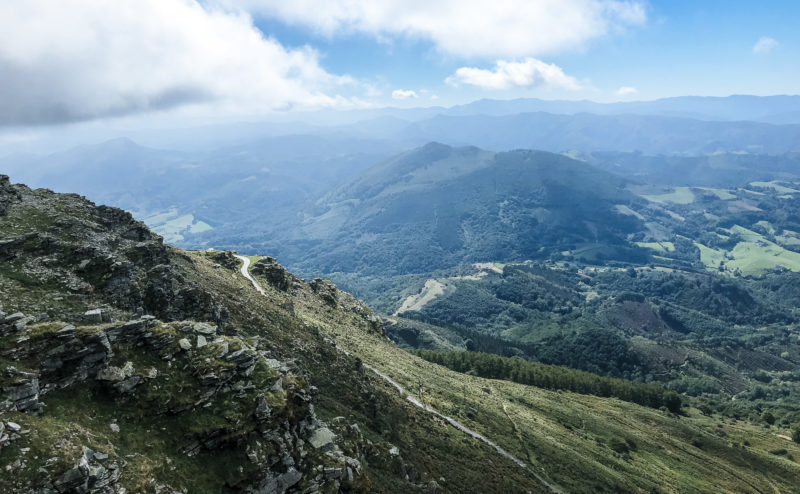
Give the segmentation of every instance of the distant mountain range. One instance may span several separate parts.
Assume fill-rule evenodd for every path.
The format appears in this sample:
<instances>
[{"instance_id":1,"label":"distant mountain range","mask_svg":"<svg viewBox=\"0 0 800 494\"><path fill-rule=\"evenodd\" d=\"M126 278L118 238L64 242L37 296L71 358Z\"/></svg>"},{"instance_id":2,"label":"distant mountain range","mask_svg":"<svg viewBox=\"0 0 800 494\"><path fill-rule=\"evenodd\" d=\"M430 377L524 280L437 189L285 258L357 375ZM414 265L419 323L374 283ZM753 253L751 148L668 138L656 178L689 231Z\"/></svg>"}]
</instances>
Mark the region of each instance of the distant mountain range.
<instances>
[{"instance_id":1,"label":"distant mountain range","mask_svg":"<svg viewBox=\"0 0 800 494\"><path fill-rule=\"evenodd\" d=\"M250 219L267 213L271 215L292 214L298 203L314 199L330 188L356 176L361 171L403 149L399 144L375 139L343 138L311 135L298 135L279 138L268 138L207 152L186 152L152 149L124 138L44 156L14 156L0 159L0 169L22 183L64 191L73 190L97 202L108 203L130 210L153 226L162 226L162 219L177 221L160 230L170 242L181 243L183 230L188 230L193 222L200 221L213 226L232 224L243 218ZM164 213L174 217L163 219Z\"/></svg>"},{"instance_id":2,"label":"distant mountain range","mask_svg":"<svg viewBox=\"0 0 800 494\"><path fill-rule=\"evenodd\" d=\"M539 112L570 115L581 113L591 113L601 115L614 115L627 114L674 117L723 121L755 121L779 124L800 123L800 95L755 96L751 95L732 95L724 97L682 96L643 101L600 103L587 100L545 100L534 98L521 98L509 100L483 99L466 104L449 107L438 106L423 108L384 108L343 112L319 112L321 122L332 123L354 122L380 116L389 116L411 121L427 119L437 115L458 116L470 116L477 115L500 116L522 113Z\"/></svg>"},{"instance_id":3,"label":"distant mountain range","mask_svg":"<svg viewBox=\"0 0 800 494\"><path fill-rule=\"evenodd\" d=\"M403 108L390 107L350 110L328 110L306 113L278 113L263 119L229 123L199 124L192 127L155 128L103 126L76 126L60 128L41 139L11 139L0 144L0 157L23 153L39 154L65 150L80 144L96 143L125 136L147 147L195 152L208 152L222 148L239 146L262 139L292 135L318 135L385 139L396 140L409 125L439 116L454 117L469 117L482 116L499 117L527 113L546 113L571 116L586 113L600 116L631 115L726 122L748 121L781 125L800 124L800 95L767 96L734 95L726 97L709 97L687 96L646 101L599 103L590 101L546 100L527 98L508 100L481 99L464 105ZM645 152L696 152L683 149L652 150L641 145L626 149L638 149ZM431 140L444 141L442 137L428 136L421 142L405 142L403 148L408 149ZM547 146L548 150L564 151ZM693 143L695 150L703 147Z\"/></svg>"},{"instance_id":4,"label":"distant mountain range","mask_svg":"<svg viewBox=\"0 0 800 494\"><path fill-rule=\"evenodd\" d=\"M273 123L259 131L259 124L239 124L237 142L185 151L157 149L123 138L42 156L31 154L0 157L0 171L31 186L78 192L97 202L113 204L133 212L174 244L196 247L218 246L283 254L292 267L310 273L337 269L350 270L383 252L359 252L383 237L404 272L506 252L511 260L537 256L525 235L535 235L537 247L546 251L575 243L589 242L595 234L618 240L631 232L629 223L638 221L635 216L591 217L598 211L639 199L628 191L616 190L621 183L698 187L740 187L755 181L791 180L796 177L800 158L800 124L777 124L737 120L794 111L800 101L798 96L772 97L734 96L726 98L673 98L648 102L607 104L526 99L509 101L484 100L453 108L363 110L336 114L342 124L331 126L324 112L314 126L285 125L284 136ZM552 186L565 189L560 196L591 205L570 217L555 213L547 202ZM512 193L520 183L529 188L516 194L525 201L504 206L514 228L487 218L499 218L494 195ZM546 176L531 174L543 163L555 163L577 174L565 183L541 182ZM512 171L521 177L502 176L496 192L486 189L489 171ZM443 209L443 197L453 201L468 197L474 207ZM511 165L499 156L532 161L536 166ZM522 148L564 154L579 161L547 153L511 152ZM390 157L433 141L440 142L394 158ZM482 220L497 229L498 236L486 234ZM409 242L430 243L430 248L409 249ZM720 120L686 118L692 108L695 116L710 116ZM435 205L436 228L427 223ZM638 254L626 251L614 254L623 258ZM295 264L314 258L314 264Z\"/></svg>"},{"instance_id":5,"label":"distant mountain range","mask_svg":"<svg viewBox=\"0 0 800 494\"><path fill-rule=\"evenodd\" d=\"M589 101L544 100L532 98L508 100L498 100L484 99L467 104L452 107L443 113L449 115L470 115L481 114L498 116L524 112L542 112L566 114L591 113L601 115L628 114L677 117L707 120L740 121L748 120L780 124L793 123L800 123L800 95L782 95L765 97L748 95L733 95L726 97L711 97L689 96L665 98L649 101L643 101L600 103Z\"/></svg>"},{"instance_id":6,"label":"distant mountain range","mask_svg":"<svg viewBox=\"0 0 800 494\"><path fill-rule=\"evenodd\" d=\"M800 226L794 201L799 172L797 154L774 156L727 154L686 157L645 156L634 153L576 153L580 159L543 151L518 150L495 153L472 146L454 147L439 143L430 143L374 165L311 201L298 202L296 209L254 215L187 238L181 243L194 248L216 247L273 254L304 275L358 273L385 277L434 271L487 260L505 262L567 258L589 263L635 265L650 264L652 260L670 267L702 271L728 259L732 273L737 267L753 274L780 265L795 270L794 238ZM725 252L740 243L737 225L762 231L773 241L747 230L759 243L759 267L748 264L753 258L743 245L732 254ZM678 242L682 247L655 254L652 242Z\"/></svg>"},{"instance_id":7,"label":"distant mountain range","mask_svg":"<svg viewBox=\"0 0 800 494\"><path fill-rule=\"evenodd\" d=\"M520 148L562 152L571 150L592 151L640 151L646 154L692 155L723 152L741 152L774 154L800 150L800 125L775 125L748 121L734 122L708 121L683 118L636 115L600 115L584 113L565 115L538 112L496 116L475 115L467 116L453 116L441 115L409 125L402 135L409 139L415 137L457 145L469 144L496 151L502 151Z\"/></svg>"}]
</instances>

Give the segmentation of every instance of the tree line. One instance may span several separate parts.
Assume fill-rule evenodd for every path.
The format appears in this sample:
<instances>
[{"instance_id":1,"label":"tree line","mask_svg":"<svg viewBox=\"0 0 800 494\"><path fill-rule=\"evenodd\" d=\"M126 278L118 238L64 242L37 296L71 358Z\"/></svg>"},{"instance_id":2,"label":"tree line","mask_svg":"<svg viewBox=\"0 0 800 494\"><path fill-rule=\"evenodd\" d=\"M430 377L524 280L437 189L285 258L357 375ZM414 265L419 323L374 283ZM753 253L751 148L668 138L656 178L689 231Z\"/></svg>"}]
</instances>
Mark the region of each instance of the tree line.
<instances>
[{"instance_id":1,"label":"tree line","mask_svg":"<svg viewBox=\"0 0 800 494\"><path fill-rule=\"evenodd\" d=\"M519 358L507 357L484 353L463 351L448 351L414 350L413 353L430 362L438 364L458 372L469 373L485 378L506 380L550 390L561 390L604 397L611 397L649 407L656 408L664 407L672 412L679 413L681 406L681 398L676 392L666 390L659 385L606 377L564 367L527 361Z\"/></svg>"}]
</instances>

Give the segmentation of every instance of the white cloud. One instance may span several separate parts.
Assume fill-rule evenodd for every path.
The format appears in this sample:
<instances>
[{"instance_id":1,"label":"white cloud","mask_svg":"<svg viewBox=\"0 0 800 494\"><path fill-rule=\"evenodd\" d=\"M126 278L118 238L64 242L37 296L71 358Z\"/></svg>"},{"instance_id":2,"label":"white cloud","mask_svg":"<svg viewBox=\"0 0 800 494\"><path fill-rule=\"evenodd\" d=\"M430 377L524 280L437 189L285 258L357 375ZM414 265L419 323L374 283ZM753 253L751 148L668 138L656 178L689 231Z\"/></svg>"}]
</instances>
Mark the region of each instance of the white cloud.
<instances>
[{"instance_id":1,"label":"white cloud","mask_svg":"<svg viewBox=\"0 0 800 494\"><path fill-rule=\"evenodd\" d=\"M446 82L452 85L467 84L487 89L500 90L516 88L532 88L537 87L571 89L579 89L580 85L574 78L565 74L561 68L554 64L549 64L533 58L528 58L521 62L497 61L493 69L489 70L470 67L464 67L457 69L453 75L447 78Z\"/></svg>"},{"instance_id":2,"label":"white cloud","mask_svg":"<svg viewBox=\"0 0 800 494\"><path fill-rule=\"evenodd\" d=\"M296 25L306 26L326 36L356 32L369 34L382 41L389 37L403 37L431 41L440 52L461 57L514 58L533 56L581 47L588 41L625 28L643 24L646 20L645 9L641 0L352 0L214 0L219 4L239 7Z\"/></svg>"},{"instance_id":3,"label":"white cloud","mask_svg":"<svg viewBox=\"0 0 800 494\"><path fill-rule=\"evenodd\" d=\"M779 42L774 39L770 37L765 37L760 38L755 44L752 49L753 53L758 54L768 54L775 48L779 45Z\"/></svg>"},{"instance_id":4,"label":"white cloud","mask_svg":"<svg viewBox=\"0 0 800 494\"><path fill-rule=\"evenodd\" d=\"M638 93L638 91L635 87L627 86L621 86L616 92L617 95L624 96L632 95Z\"/></svg>"},{"instance_id":5,"label":"white cloud","mask_svg":"<svg viewBox=\"0 0 800 494\"><path fill-rule=\"evenodd\" d=\"M203 6L192 0L26 0L22 2L0 2L0 125L32 125L65 122L167 109L188 105L208 105L232 111L265 111L295 107L317 107L353 104L354 100L337 94L353 84L353 79L331 75L319 66L317 53L309 48L287 49L273 39L265 38L246 13Z\"/></svg>"},{"instance_id":6,"label":"white cloud","mask_svg":"<svg viewBox=\"0 0 800 494\"><path fill-rule=\"evenodd\" d=\"M398 100L405 100L413 98L414 99L418 98L418 94L412 90L407 90L397 89L392 92L392 98Z\"/></svg>"}]
</instances>

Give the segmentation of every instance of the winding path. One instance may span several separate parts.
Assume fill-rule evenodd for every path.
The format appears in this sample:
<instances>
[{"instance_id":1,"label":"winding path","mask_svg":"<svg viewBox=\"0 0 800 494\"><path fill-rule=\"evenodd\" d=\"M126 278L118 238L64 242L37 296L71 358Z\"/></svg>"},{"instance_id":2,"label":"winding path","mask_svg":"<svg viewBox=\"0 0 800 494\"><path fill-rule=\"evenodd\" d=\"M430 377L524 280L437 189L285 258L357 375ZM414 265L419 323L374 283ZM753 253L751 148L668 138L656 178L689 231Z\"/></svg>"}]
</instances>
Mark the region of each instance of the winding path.
<instances>
[{"instance_id":1,"label":"winding path","mask_svg":"<svg viewBox=\"0 0 800 494\"><path fill-rule=\"evenodd\" d=\"M456 420L437 411L427 406L414 396L406 391L402 386L393 379L370 365L363 363L363 366L388 383L392 386L411 403L429 413L445 421L455 428L478 440L483 442L496 450L499 454L515 463L519 467L524 469L555 494L566 494L560 488L555 485L550 483L533 471L530 466L481 434L469 428ZM251 282L254 287L260 294L265 295L264 290L250 274L249 271L250 259L244 256L238 255L234 256L243 261L241 269L241 273L245 278ZM351 355L348 351L337 344L336 349L344 354Z\"/></svg>"},{"instance_id":2,"label":"winding path","mask_svg":"<svg viewBox=\"0 0 800 494\"><path fill-rule=\"evenodd\" d=\"M369 365L364 363L364 367L370 370L377 375L396 388L401 395L406 395L407 400L418 407L442 419L457 429L478 440L479 440L492 447L501 455L510 460L533 475L537 480L551 490L551 492L558 494L565 494L562 490L556 486L548 482L530 468L527 464L484 436L450 417L442 414L424 404L414 396L406 392L402 386L391 378ZM337 344L337 348L342 350Z\"/></svg>"},{"instance_id":3,"label":"winding path","mask_svg":"<svg viewBox=\"0 0 800 494\"><path fill-rule=\"evenodd\" d=\"M234 254L234 256L243 262L240 272L247 280L249 280L254 287L261 295L265 295L265 291L258 283L249 273L249 266L251 262L249 258L245 256Z\"/></svg>"}]
</instances>

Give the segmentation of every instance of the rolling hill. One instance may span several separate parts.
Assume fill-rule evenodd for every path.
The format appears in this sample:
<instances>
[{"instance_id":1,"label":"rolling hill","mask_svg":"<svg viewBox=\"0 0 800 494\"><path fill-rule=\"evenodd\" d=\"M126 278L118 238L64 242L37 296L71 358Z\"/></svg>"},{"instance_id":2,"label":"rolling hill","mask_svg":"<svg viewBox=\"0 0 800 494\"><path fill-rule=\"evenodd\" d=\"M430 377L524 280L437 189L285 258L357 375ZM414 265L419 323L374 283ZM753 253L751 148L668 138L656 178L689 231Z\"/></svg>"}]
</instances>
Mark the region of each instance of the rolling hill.
<instances>
[{"instance_id":1,"label":"rolling hill","mask_svg":"<svg viewBox=\"0 0 800 494\"><path fill-rule=\"evenodd\" d=\"M646 201L625 189L626 180L565 156L536 151L488 152L473 147L455 148L436 143L432 143L374 166L352 181L328 193L313 206L294 230L282 232L277 242L252 246L278 255L294 266L327 272L342 271L366 271L393 274L429 271L466 262L489 260L520 260L543 257L577 244L601 242L613 246L613 255L623 259L641 257L640 248L626 244L626 236L645 228L636 217L619 213L616 205L642 206ZM254 235L239 240L247 243Z\"/></svg>"}]
</instances>

